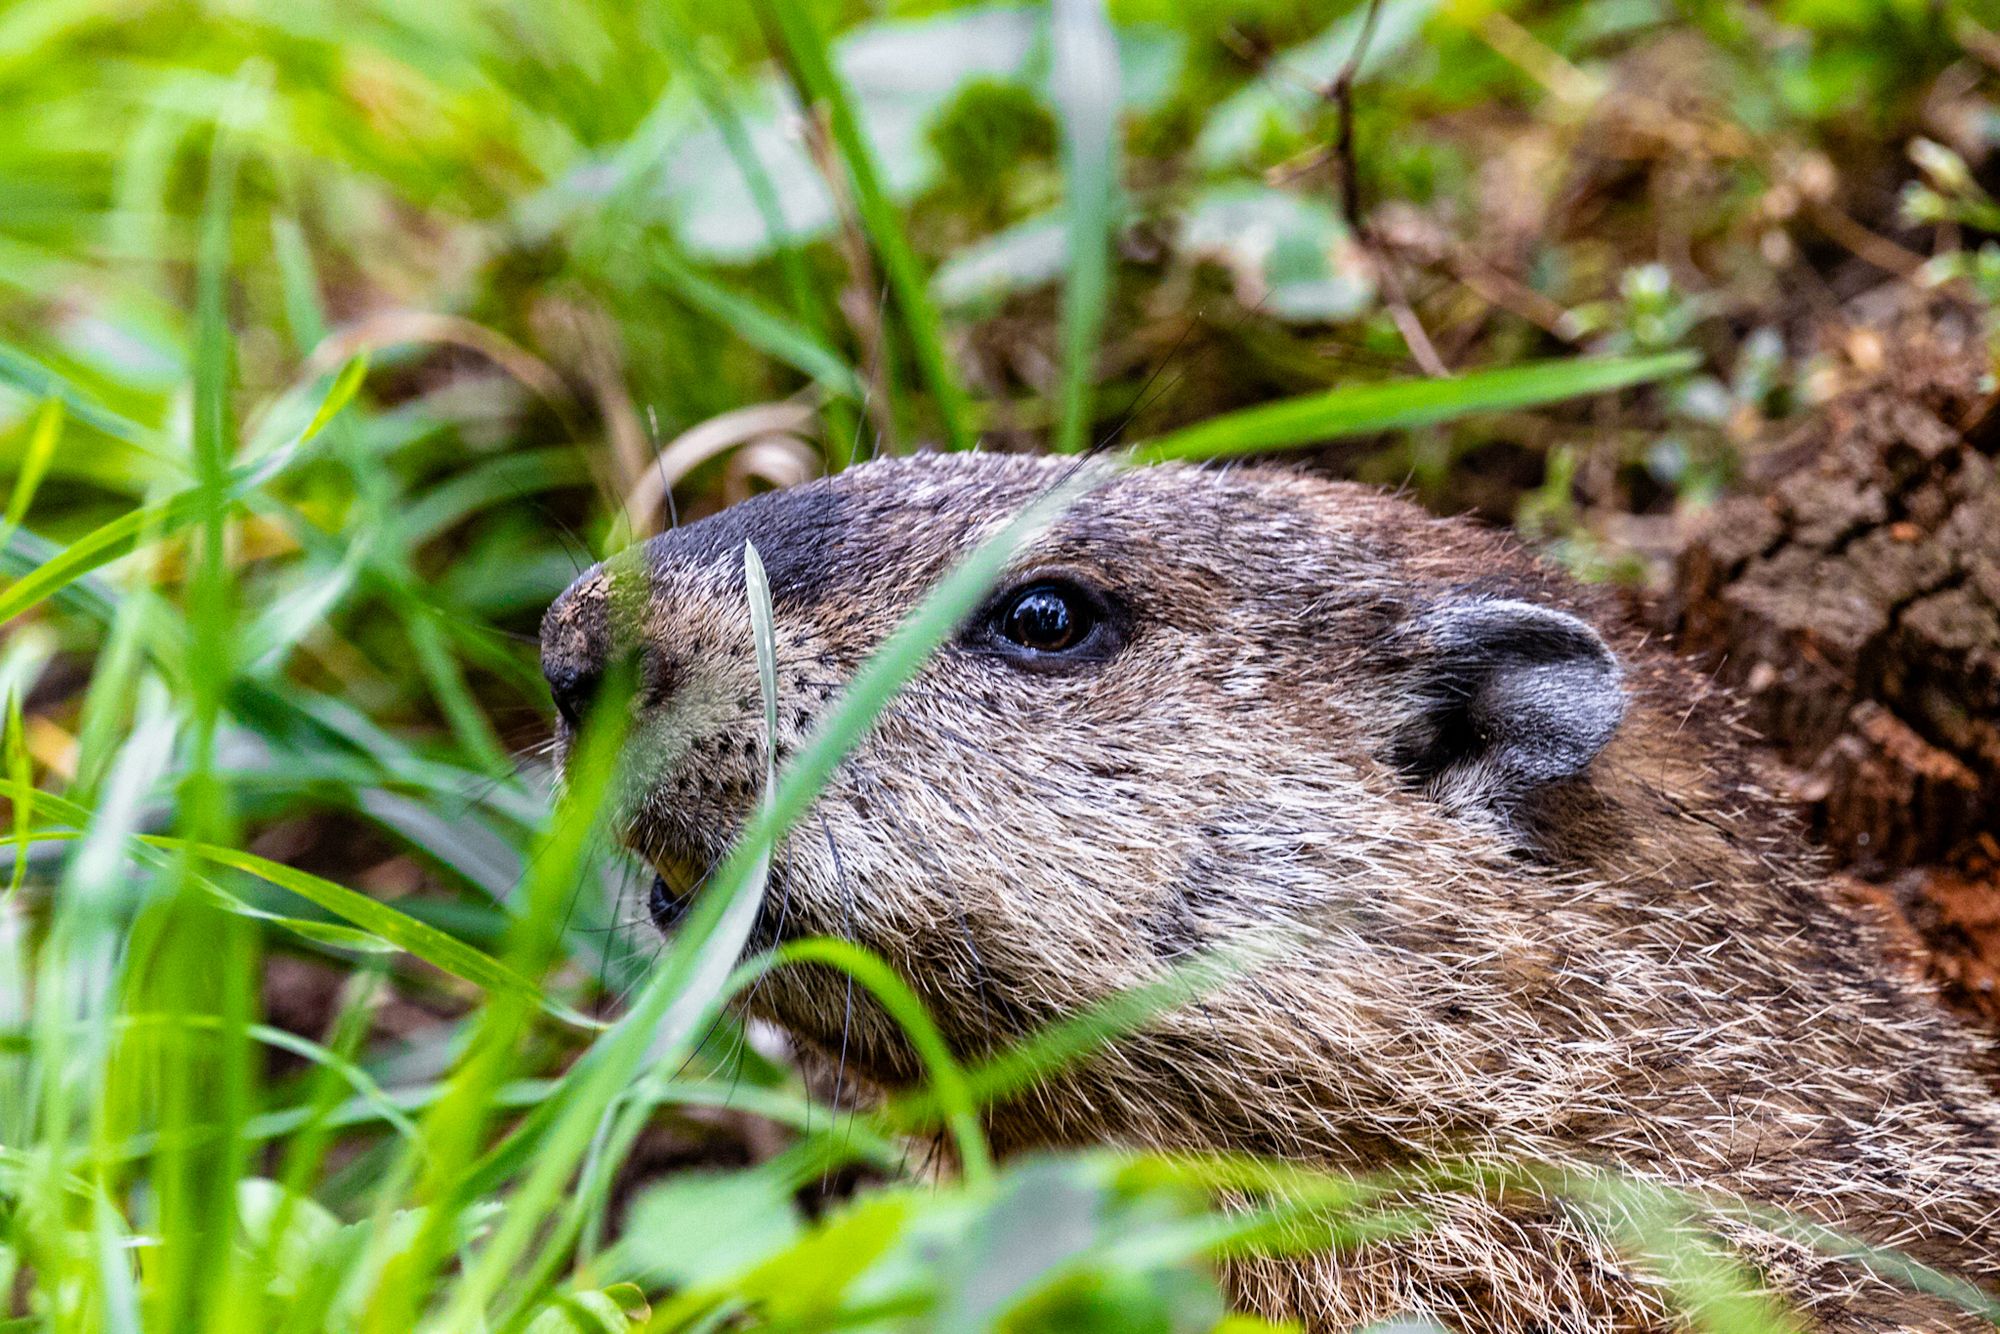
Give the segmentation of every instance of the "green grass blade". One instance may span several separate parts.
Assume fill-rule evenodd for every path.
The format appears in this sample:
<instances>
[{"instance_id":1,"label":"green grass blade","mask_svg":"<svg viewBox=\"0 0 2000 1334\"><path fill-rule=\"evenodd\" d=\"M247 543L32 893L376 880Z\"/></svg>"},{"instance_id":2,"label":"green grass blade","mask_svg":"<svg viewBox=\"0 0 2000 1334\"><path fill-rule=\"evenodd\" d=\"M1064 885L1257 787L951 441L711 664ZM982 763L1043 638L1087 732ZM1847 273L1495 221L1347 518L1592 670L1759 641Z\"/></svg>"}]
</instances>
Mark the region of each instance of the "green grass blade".
<instances>
[{"instance_id":1,"label":"green grass blade","mask_svg":"<svg viewBox=\"0 0 2000 1334\"><path fill-rule=\"evenodd\" d=\"M847 941L823 938L789 943L776 952L774 965L817 964L842 971L864 987L884 1011L899 1024L929 1075L930 1090L957 1147L966 1184L976 1191L990 1185L993 1175L992 1158L980 1122L973 1087L916 993L877 956Z\"/></svg>"},{"instance_id":2,"label":"green grass blade","mask_svg":"<svg viewBox=\"0 0 2000 1334\"><path fill-rule=\"evenodd\" d=\"M249 1025L247 1035L260 1043L300 1057L351 1090L358 1105L367 1110L367 1120L383 1123L400 1136L413 1137L418 1129L403 1107L364 1069L353 1060L353 1052L331 1048L294 1033L262 1023ZM118 1016L110 1025L116 1032L130 1032L145 1028L221 1029L218 1016L183 1013L129 1012ZM201 1129L201 1137L214 1137L223 1127L211 1124ZM157 1149L157 1139L131 1148L149 1153Z\"/></svg>"},{"instance_id":3,"label":"green grass blade","mask_svg":"<svg viewBox=\"0 0 2000 1334\"><path fill-rule=\"evenodd\" d=\"M101 581L86 573L61 585L50 595L57 604L78 615L94 629L115 626L122 601ZM58 558L64 550L62 546L23 528L17 528L8 534L5 546L0 548L0 573L12 580L25 578L41 566Z\"/></svg>"},{"instance_id":4,"label":"green grass blade","mask_svg":"<svg viewBox=\"0 0 2000 1334\"><path fill-rule=\"evenodd\" d=\"M335 379L309 427L288 445L248 466L226 472L218 501L200 484L161 501L128 512L87 533L0 592L0 624L13 619L114 558L139 535L151 531L156 538L167 537L208 514L212 504L231 504L302 460L306 448L341 409L351 402L366 371L365 361L357 357Z\"/></svg>"},{"instance_id":5,"label":"green grass blade","mask_svg":"<svg viewBox=\"0 0 2000 1334\"><path fill-rule=\"evenodd\" d=\"M867 388L845 357L834 350L833 333L836 324L829 301L817 281L806 247L790 243L779 193L733 101L707 58L685 8L689 0L671 0L655 9L665 35L664 49L678 74L687 82L723 141L773 244L795 324L783 326L801 336L793 339L774 329L763 333L746 313L727 320L745 340L798 367L839 397L826 405L826 454L831 472L850 464L860 415L846 403L864 401ZM827 377L853 381L853 390L836 388ZM691 289L682 294L700 309L703 303ZM722 319L724 310L718 305L708 312ZM770 344L759 343L753 333L773 339ZM735 295L724 288L717 288L725 296Z\"/></svg>"},{"instance_id":6,"label":"green grass blade","mask_svg":"<svg viewBox=\"0 0 2000 1334\"><path fill-rule=\"evenodd\" d=\"M314 944L364 954L388 954L400 952L400 947L360 928L292 917L258 908L209 880L195 876L195 883L217 904L234 915L274 926ZM17 848L16 871L26 865L26 857L18 855L18 850L38 843L76 843L82 836L74 831L17 826L14 835ZM160 869L168 864L160 849L135 849L135 860ZM32 791L25 778L15 774L9 778L16 801L16 812L23 808L18 798L23 791Z\"/></svg>"},{"instance_id":7,"label":"green grass blade","mask_svg":"<svg viewBox=\"0 0 2000 1334\"><path fill-rule=\"evenodd\" d=\"M1823 1254L1848 1261L1891 1283L1939 1298L2000 1328L2000 1298L1969 1280L1936 1269L1894 1249L1875 1245L1815 1221L1742 1200L1709 1198L1702 1206L1716 1217L1749 1223L1808 1245Z\"/></svg>"},{"instance_id":8,"label":"green grass blade","mask_svg":"<svg viewBox=\"0 0 2000 1334\"><path fill-rule=\"evenodd\" d=\"M656 10L665 32L667 54L691 87L717 131L742 178L776 250L794 312L813 340L823 340L830 322L803 247L787 242L787 226L779 195L730 96L707 59L684 10L688 0L668 0Z\"/></svg>"},{"instance_id":9,"label":"green grass blade","mask_svg":"<svg viewBox=\"0 0 2000 1334\"><path fill-rule=\"evenodd\" d=\"M996 582L1015 551L1117 468L1110 460L1081 465L1066 481L1029 504L953 569L872 656L790 766L692 908L668 950L623 1017L564 1080L563 1107L554 1115L517 1197L467 1281L461 1284L441 1324L445 1330L472 1330L480 1324L487 1301L530 1242L548 1206L570 1178L605 1114L651 1054L655 1065L674 1060L721 997L755 918L775 843L806 813L831 775L892 700Z\"/></svg>"},{"instance_id":10,"label":"green grass blade","mask_svg":"<svg viewBox=\"0 0 2000 1334\"><path fill-rule=\"evenodd\" d=\"M293 1220L322 1169L337 1132L331 1119L344 1100L360 1104L407 1139L419 1133L415 1124L359 1065L358 1058L371 1028L375 1010L374 1002L385 972L372 967L346 978L328 1052L333 1059L317 1063L304 1122L286 1144L280 1176L281 1202L253 1271L261 1291L269 1292L280 1279L280 1252ZM245 1124L240 1133L255 1144L262 1113ZM342 1084L352 1087L359 1097L342 1100ZM367 1084L345 1074L352 1067ZM302 1314L300 1305L294 1304L293 1315Z\"/></svg>"},{"instance_id":11,"label":"green grass blade","mask_svg":"<svg viewBox=\"0 0 2000 1334\"><path fill-rule=\"evenodd\" d=\"M1737 1256L1727 1251L1696 1213L1688 1197L1665 1186L1607 1174L1591 1182L1584 1199L1599 1215L1594 1221L1601 1231L1615 1238L1664 1281L1680 1311L1691 1317L1695 1327L1709 1334L1796 1334L1805 1327L1772 1296L1765 1283Z\"/></svg>"},{"instance_id":12,"label":"green grass blade","mask_svg":"<svg viewBox=\"0 0 2000 1334\"><path fill-rule=\"evenodd\" d=\"M156 681L147 681L136 694L133 726L119 747L93 809L83 814L83 837L65 863L51 907L35 981L34 1042L45 1058L37 1062L39 1077L17 1095L40 1124L44 1153L24 1192L26 1209L56 1218L64 1163L88 1146L101 1151L109 1118L118 1114L122 1091L114 1076L112 1028L123 990L119 960L136 948L129 927L132 903L146 881L132 874L125 855L148 798L169 768L177 744L179 711ZM110 1301L120 1276L84 1263L76 1248L91 1237L59 1228L35 1239L32 1260L44 1300L60 1300L63 1288L98 1289ZM41 793L36 804L48 809L55 799Z\"/></svg>"},{"instance_id":13,"label":"green grass blade","mask_svg":"<svg viewBox=\"0 0 2000 1334\"><path fill-rule=\"evenodd\" d=\"M432 926L368 896L325 879L245 851L193 843L169 836L135 835L142 845L235 869L301 897L387 943L485 991L516 995L565 1023L590 1032L605 1026L545 996L531 980L489 955ZM3 785L15 803L27 802L54 819L82 830L91 827L92 812L59 796L22 785L11 777Z\"/></svg>"},{"instance_id":14,"label":"green grass blade","mask_svg":"<svg viewBox=\"0 0 2000 1334\"><path fill-rule=\"evenodd\" d=\"M23 455L0 529L0 546L23 521L51 461L60 438L64 415L62 399L52 398L43 402L31 424L29 440Z\"/></svg>"},{"instance_id":15,"label":"green grass blade","mask_svg":"<svg viewBox=\"0 0 2000 1334\"><path fill-rule=\"evenodd\" d=\"M1120 74L1117 44L1102 0L1053 0L1054 93L1061 120L1068 261L1062 313L1062 349L1061 416L1054 448L1072 454L1089 445L1096 355L1110 289L1112 229L1116 205L1120 91Z\"/></svg>"},{"instance_id":16,"label":"green grass blade","mask_svg":"<svg viewBox=\"0 0 2000 1334\"><path fill-rule=\"evenodd\" d=\"M134 946L126 1004L161 1009L215 1024L206 1042L192 1042L195 1024L120 1046L119 1063L160 1063L155 1101L162 1147L148 1167L158 1200L156 1281L147 1286L149 1322L164 1327L232 1328L230 1300L239 1259L228 1230L214 1227L214 1219L234 1216L236 1183L247 1166L248 1145L236 1133L250 1113L253 1051L247 1032L255 1014L261 935L247 923L218 909L201 891L191 858L182 852L162 880L168 892L149 903L133 927L144 943ZM233 219L241 151L231 115L216 122L196 254L191 450L195 483L185 602L188 637L185 752L174 794L174 821L186 847L235 839L234 796L214 772L228 683L235 674L240 588L228 544L232 503L230 467L237 441L232 398L236 350L227 310ZM221 1121L221 1133L200 1145L178 1132L209 1116Z\"/></svg>"},{"instance_id":17,"label":"green grass blade","mask_svg":"<svg viewBox=\"0 0 2000 1334\"><path fill-rule=\"evenodd\" d=\"M140 1314L140 1294L129 1260L129 1231L110 1201L99 1194L93 1201L91 1235L95 1244L95 1272L97 1293L103 1305L102 1320L107 1334L143 1334L145 1326Z\"/></svg>"},{"instance_id":18,"label":"green grass blade","mask_svg":"<svg viewBox=\"0 0 2000 1334\"><path fill-rule=\"evenodd\" d=\"M433 1082L415 1086L380 1090L376 1096L345 1098L323 1112L316 1102L264 1111L245 1125L245 1136L262 1143L297 1135L320 1121L330 1130L382 1128L389 1107L405 1119L425 1112L444 1095L444 1085ZM825 1111L806 1098L727 1080L667 1080L645 1094L655 1106L746 1112L802 1133L824 1134ZM547 1125L547 1112L558 1105L559 1080L538 1078L513 1081L501 1086L492 1096L492 1106L505 1111L525 1111L522 1133ZM860 1161L880 1171L894 1171L905 1152L900 1142L873 1133L865 1123L857 1122L845 1161ZM156 1146L156 1136L139 1135L118 1146L103 1162L127 1161L148 1156ZM501 1178L491 1174L478 1177L482 1195ZM513 1166L530 1156L522 1154Z\"/></svg>"},{"instance_id":19,"label":"green grass blade","mask_svg":"<svg viewBox=\"0 0 2000 1334\"><path fill-rule=\"evenodd\" d=\"M279 279L282 296L282 308L294 351L301 356L309 354L328 333L320 296L320 280L308 242L298 220L291 216L274 216L270 222L273 265Z\"/></svg>"},{"instance_id":20,"label":"green grass blade","mask_svg":"<svg viewBox=\"0 0 2000 1334\"><path fill-rule=\"evenodd\" d=\"M157 526L160 536L184 527L200 514L200 495L188 490L160 503L129 511L63 547L57 555L21 577L0 594L0 624L13 619L115 557L134 539Z\"/></svg>"},{"instance_id":21,"label":"green grass blade","mask_svg":"<svg viewBox=\"0 0 2000 1334\"><path fill-rule=\"evenodd\" d=\"M745 833L745 842L774 838L801 818L840 762L861 739L880 714L1000 577L1013 553L1045 528L1080 497L1107 480L1119 466L1109 459L1080 465L1067 479L1028 505L992 537L981 543L951 571L856 675L841 698L841 705L825 720L782 777L771 809Z\"/></svg>"},{"instance_id":22,"label":"green grass blade","mask_svg":"<svg viewBox=\"0 0 2000 1334\"><path fill-rule=\"evenodd\" d=\"M511 1078L525 1054L527 1012L516 995L485 1007L444 1097L424 1122L424 1150L406 1152L383 1182L368 1249L371 1256L387 1259L368 1296L368 1324L389 1330L409 1327L427 1303L456 1236L469 1221L468 1209L486 1213L470 1189L473 1167L492 1116L491 1094ZM631 671L620 671L602 688L573 750L562 797L531 853L508 934L507 964L522 976L541 977L561 955L566 905L594 864L613 795L628 778L624 766L635 682ZM547 1214L547 1199L534 1197L534 1187L545 1158L536 1158L529 1180L505 1202L479 1263L455 1283L445 1321L478 1320L500 1272L511 1272L521 1249L515 1247L508 1262L495 1266L486 1258L523 1233L523 1218L531 1232ZM413 1181L427 1212L413 1240L398 1243L392 1208L400 1192ZM614 1040L622 1024L598 1040ZM573 1161L562 1164L564 1180Z\"/></svg>"},{"instance_id":23,"label":"green grass blade","mask_svg":"<svg viewBox=\"0 0 2000 1334\"><path fill-rule=\"evenodd\" d=\"M333 419L355 399L368 373L369 359L365 352L354 356L344 365L331 384L314 416L298 439L299 444L311 443Z\"/></svg>"},{"instance_id":24,"label":"green grass blade","mask_svg":"<svg viewBox=\"0 0 2000 1334\"><path fill-rule=\"evenodd\" d=\"M301 586L266 605L244 630L240 656L248 671L280 667L289 653L315 629L328 625L337 606L346 599L370 554L370 543L366 537L353 543L337 565L330 569L317 569Z\"/></svg>"},{"instance_id":25,"label":"green grass blade","mask_svg":"<svg viewBox=\"0 0 2000 1334\"><path fill-rule=\"evenodd\" d=\"M999 1101L1105 1049L1111 1041L1142 1028L1149 1020L1190 1002L1250 970L1275 952L1275 941L1254 937L1179 962L1162 977L1118 992L1006 1048L966 1074L966 1083L972 1097L980 1106ZM930 1127L949 1114L940 1089L933 1089L892 1099L879 1113L885 1124L907 1129Z\"/></svg>"},{"instance_id":26,"label":"green grass blade","mask_svg":"<svg viewBox=\"0 0 2000 1334\"><path fill-rule=\"evenodd\" d=\"M155 458L166 458L153 431L106 407L73 384L69 379L7 344L0 342L0 383L9 384L33 398L54 399L62 403L69 417L104 434L139 448Z\"/></svg>"},{"instance_id":27,"label":"green grass blade","mask_svg":"<svg viewBox=\"0 0 2000 1334\"><path fill-rule=\"evenodd\" d=\"M24 882L27 868L36 790L33 786L31 762L26 748L25 725L18 691L8 690L5 697L4 754L6 777L12 789L10 796L15 862L5 896L0 899L0 912L10 909Z\"/></svg>"},{"instance_id":28,"label":"green grass blade","mask_svg":"<svg viewBox=\"0 0 2000 1334\"><path fill-rule=\"evenodd\" d=\"M0 916L6 913L25 881L34 817L34 802L39 793L32 787L33 763L28 748L23 702L53 655L56 645L54 636L41 627L30 627L15 633L0 655L0 698L5 704L4 734L0 734L0 752L4 752L4 776L13 785L10 797L15 862L5 894L0 894Z\"/></svg>"},{"instance_id":29,"label":"green grass blade","mask_svg":"<svg viewBox=\"0 0 2000 1334\"><path fill-rule=\"evenodd\" d=\"M432 926L365 895L325 879L246 852L230 848L188 843L163 836L142 836L147 844L250 874L298 896L444 971L489 992L517 997L573 1027L591 1031L603 1025L546 996L534 982L506 964Z\"/></svg>"},{"instance_id":30,"label":"green grass blade","mask_svg":"<svg viewBox=\"0 0 2000 1334\"><path fill-rule=\"evenodd\" d=\"M1451 380L1412 380L1345 387L1226 414L1133 446L1133 453L1140 462L1214 459L1306 445L1344 437L1439 424L1476 413L1522 409L1650 382L1692 369L1699 361L1694 352L1677 351L1647 356L1567 359L1472 373Z\"/></svg>"},{"instance_id":31,"label":"green grass blade","mask_svg":"<svg viewBox=\"0 0 2000 1334\"><path fill-rule=\"evenodd\" d=\"M859 374L843 357L810 331L698 272L659 241L648 246L649 261L664 283L688 303L730 329L746 343L805 374L830 393L859 402L867 392Z\"/></svg>"},{"instance_id":32,"label":"green grass blade","mask_svg":"<svg viewBox=\"0 0 2000 1334\"><path fill-rule=\"evenodd\" d=\"M765 800L770 800L776 789L775 763L778 713L775 616L767 571L753 543L745 540L743 551L746 597L749 606L754 651L758 668L761 697L764 713Z\"/></svg>"},{"instance_id":33,"label":"green grass blade","mask_svg":"<svg viewBox=\"0 0 2000 1334\"><path fill-rule=\"evenodd\" d=\"M418 672L427 684L464 754L495 777L511 775L513 768L511 757L475 697L449 641L442 611L406 594L395 598L408 644L413 651Z\"/></svg>"},{"instance_id":34,"label":"green grass blade","mask_svg":"<svg viewBox=\"0 0 2000 1334\"><path fill-rule=\"evenodd\" d=\"M656 1079L635 1086L618 1116L602 1121L581 1181L550 1240L543 1243L541 1259L525 1283L520 1283L497 1324L504 1329L516 1327L550 1283L573 1238L583 1235L585 1252L597 1250L597 1234L602 1225L602 1203L608 1195L617 1164L622 1163L645 1126L654 1105L648 1094L663 1082ZM744 580L764 715L765 800L775 791L778 705L776 628L768 575L754 544L746 540L743 547Z\"/></svg>"},{"instance_id":35,"label":"green grass blade","mask_svg":"<svg viewBox=\"0 0 2000 1334\"><path fill-rule=\"evenodd\" d=\"M584 455L573 447L519 450L466 468L429 490L406 500L397 518L396 532L408 548L418 547L486 507L507 501L525 501L549 490L588 484L591 478Z\"/></svg>"},{"instance_id":36,"label":"green grass blade","mask_svg":"<svg viewBox=\"0 0 2000 1334\"><path fill-rule=\"evenodd\" d=\"M774 43L804 105L823 110L834 148L844 166L861 224L877 257L921 375L934 400L949 449L965 449L975 443L970 433L967 399L945 347L940 320L896 209L882 188L880 172L843 81L835 69L824 33L804 0L757 0L757 8L775 37Z\"/></svg>"}]
</instances>

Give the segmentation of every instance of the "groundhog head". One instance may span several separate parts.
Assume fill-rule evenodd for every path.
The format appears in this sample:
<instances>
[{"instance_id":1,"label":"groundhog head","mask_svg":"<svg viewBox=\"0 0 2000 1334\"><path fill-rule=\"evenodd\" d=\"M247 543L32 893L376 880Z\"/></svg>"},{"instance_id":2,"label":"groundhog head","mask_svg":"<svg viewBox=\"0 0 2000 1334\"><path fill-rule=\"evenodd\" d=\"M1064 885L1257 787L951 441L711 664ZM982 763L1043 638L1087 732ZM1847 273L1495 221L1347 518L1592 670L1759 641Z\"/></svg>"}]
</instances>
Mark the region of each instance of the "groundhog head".
<instances>
[{"instance_id":1,"label":"groundhog head","mask_svg":"<svg viewBox=\"0 0 2000 1334\"><path fill-rule=\"evenodd\" d=\"M1561 794L1579 792L1626 710L1620 667L1601 638L1529 564L1490 539L1373 492L1275 471L1158 468L1111 475L1014 556L1007 575L889 708L773 858L760 942L825 933L877 950L932 1003L949 1038L974 1050L1157 974L1163 964L1251 928L1312 931L1328 977L1348 969L1392 1009L1396 970L1434 970L1427 944L1452 883L1561 860ZM659 873L651 908L665 926L740 830L764 783L765 720L743 580L746 540L769 572L777 635L777 765L804 743L860 665L966 552L1077 465L1053 459L966 455L881 462L746 503L648 542L584 575L547 613L543 661L568 739L610 667L629 659L637 681L628 841ZM858 1017L843 986L808 970L759 986L755 1004L790 1029L894 1078L900 1045Z\"/></svg>"}]
</instances>

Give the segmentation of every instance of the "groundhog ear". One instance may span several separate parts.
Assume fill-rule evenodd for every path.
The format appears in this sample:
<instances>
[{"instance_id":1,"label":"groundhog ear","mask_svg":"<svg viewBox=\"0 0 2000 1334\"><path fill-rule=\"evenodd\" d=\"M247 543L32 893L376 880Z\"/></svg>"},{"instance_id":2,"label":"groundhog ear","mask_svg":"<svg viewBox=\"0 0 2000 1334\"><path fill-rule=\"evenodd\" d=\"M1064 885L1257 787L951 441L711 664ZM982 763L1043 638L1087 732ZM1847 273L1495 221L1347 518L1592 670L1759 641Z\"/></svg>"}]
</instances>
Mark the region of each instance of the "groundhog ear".
<instances>
[{"instance_id":1,"label":"groundhog ear","mask_svg":"<svg viewBox=\"0 0 2000 1334\"><path fill-rule=\"evenodd\" d=\"M1626 702L1619 662L1593 627L1568 613L1521 601L1477 596L1427 608L1405 626L1412 708L1394 737L1392 760L1411 777L1502 808L1540 787L1580 775L1612 737L1623 718Z\"/></svg>"}]
</instances>

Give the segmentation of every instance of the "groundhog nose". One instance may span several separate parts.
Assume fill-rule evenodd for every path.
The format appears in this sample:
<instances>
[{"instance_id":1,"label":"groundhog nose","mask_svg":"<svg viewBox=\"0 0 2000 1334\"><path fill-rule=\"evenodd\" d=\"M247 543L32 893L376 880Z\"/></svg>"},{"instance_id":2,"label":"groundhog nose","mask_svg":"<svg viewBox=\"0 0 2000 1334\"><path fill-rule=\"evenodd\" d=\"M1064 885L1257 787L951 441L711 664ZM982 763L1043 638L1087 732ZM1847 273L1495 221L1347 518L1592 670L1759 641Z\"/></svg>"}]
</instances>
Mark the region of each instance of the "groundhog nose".
<instances>
[{"instance_id":1,"label":"groundhog nose","mask_svg":"<svg viewBox=\"0 0 2000 1334\"><path fill-rule=\"evenodd\" d=\"M601 699L615 688L621 696L630 695L642 709L668 702L684 680L682 660L664 652L639 631L636 614L622 623L612 613L611 577L601 568L583 576L553 604L544 619L541 636L541 664L556 710L567 727L578 729Z\"/></svg>"},{"instance_id":2,"label":"groundhog nose","mask_svg":"<svg viewBox=\"0 0 2000 1334\"><path fill-rule=\"evenodd\" d=\"M572 728L579 727L602 688L605 676L605 663L600 659L557 655L553 661L545 654L543 668L556 709L564 722Z\"/></svg>"},{"instance_id":3,"label":"groundhog nose","mask_svg":"<svg viewBox=\"0 0 2000 1334\"><path fill-rule=\"evenodd\" d=\"M608 580L601 567L584 574L552 605L544 619L541 635L541 666L556 708L564 722L573 728L580 726L604 685L612 659L613 632L609 614Z\"/></svg>"}]
</instances>

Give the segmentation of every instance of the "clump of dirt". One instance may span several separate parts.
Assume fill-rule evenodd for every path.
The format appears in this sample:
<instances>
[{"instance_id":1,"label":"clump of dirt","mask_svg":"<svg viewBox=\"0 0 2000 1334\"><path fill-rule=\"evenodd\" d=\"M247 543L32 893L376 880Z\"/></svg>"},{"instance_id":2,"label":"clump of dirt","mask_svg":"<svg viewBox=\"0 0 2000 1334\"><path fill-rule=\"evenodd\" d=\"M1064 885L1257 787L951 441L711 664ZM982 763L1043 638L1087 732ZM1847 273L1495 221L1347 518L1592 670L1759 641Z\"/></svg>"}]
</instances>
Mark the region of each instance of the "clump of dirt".
<instances>
[{"instance_id":1,"label":"clump of dirt","mask_svg":"<svg viewBox=\"0 0 2000 1334\"><path fill-rule=\"evenodd\" d=\"M1862 312L1820 334L1843 386L1819 408L1750 456L1741 495L1717 505L1682 551L1663 620L1747 700L1751 721L1775 742L1818 837L1841 867L1896 908L1929 946L1929 968L1952 1001L2000 1027L2000 628L2000 420L1985 329L1977 312L1946 299L1918 299L1906 286L1890 311Z\"/></svg>"}]
</instances>

